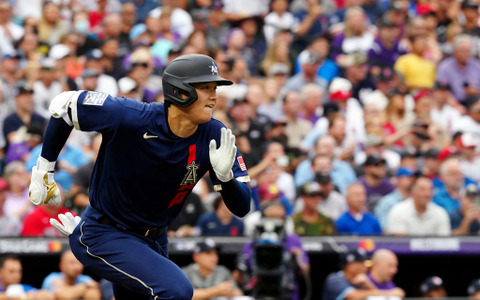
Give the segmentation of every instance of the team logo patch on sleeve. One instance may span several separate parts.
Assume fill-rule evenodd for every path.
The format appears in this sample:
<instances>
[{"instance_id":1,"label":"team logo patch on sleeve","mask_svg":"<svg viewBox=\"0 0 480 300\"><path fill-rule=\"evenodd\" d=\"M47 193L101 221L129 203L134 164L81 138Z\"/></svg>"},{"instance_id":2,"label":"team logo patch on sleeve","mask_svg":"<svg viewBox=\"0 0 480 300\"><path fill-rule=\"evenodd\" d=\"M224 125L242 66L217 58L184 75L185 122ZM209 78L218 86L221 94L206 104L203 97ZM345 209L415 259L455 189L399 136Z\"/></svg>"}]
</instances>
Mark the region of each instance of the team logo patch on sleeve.
<instances>
[{"instance_id":1,"label":"team logo patch on sleeve","mask_svg":"<svg viewBox=\"0 0 480 300\"><path fill-rule=\"evenodd\" d=\"M240 157L237 157L238 162L242 171L245 171L247 168L242 156L238 156Z\"/></svg>"},{"instance_id":2,"label":"team logo patch on sleeve","mask_svg":"<svg viewBox=\"0 0 480 300\"><path fill-rule=\"evenodd\" d=\"M105 101L108 96L108 94L102 93L101 92L89 91L85 97L83 103L83 105L90 105L99 106L103 106L103 105Z\"/></svg>"}]
</instances>

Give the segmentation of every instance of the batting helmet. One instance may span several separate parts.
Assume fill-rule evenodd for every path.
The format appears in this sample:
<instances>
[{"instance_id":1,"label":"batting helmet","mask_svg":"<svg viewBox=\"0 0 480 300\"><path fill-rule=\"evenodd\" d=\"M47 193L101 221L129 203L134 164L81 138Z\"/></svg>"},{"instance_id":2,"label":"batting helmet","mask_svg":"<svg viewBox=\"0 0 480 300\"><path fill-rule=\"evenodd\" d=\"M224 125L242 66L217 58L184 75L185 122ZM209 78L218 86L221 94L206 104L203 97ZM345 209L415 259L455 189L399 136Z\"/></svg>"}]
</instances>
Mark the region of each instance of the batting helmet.
<instances>
[{"instance_id":1,"label":"batting helmet","mask_svg":"<svg viewBox=\"0 0 480 300\"><path fill-rule=\"evenodd\" d=\"M219 85L230 85L234 83L219 76L218 67L215 61L209 56L198 54L189 54L177 57L167 65L163 74L162 81L165 101L182 107L190 105L197 100L198 96L194 87L190 84L199 83L215 82ZM188 97L184 99L180 96L180 92Z\"/></svg>"}]
</instances>

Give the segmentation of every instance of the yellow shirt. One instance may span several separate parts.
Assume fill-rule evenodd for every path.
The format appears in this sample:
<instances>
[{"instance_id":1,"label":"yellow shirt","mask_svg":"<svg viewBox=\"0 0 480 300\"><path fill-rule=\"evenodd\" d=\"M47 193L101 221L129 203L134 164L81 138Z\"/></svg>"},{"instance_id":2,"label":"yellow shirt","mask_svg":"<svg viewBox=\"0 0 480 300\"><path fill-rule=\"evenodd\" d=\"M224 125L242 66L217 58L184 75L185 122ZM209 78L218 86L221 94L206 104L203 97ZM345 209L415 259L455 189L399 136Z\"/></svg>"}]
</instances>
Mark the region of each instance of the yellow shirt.
<instances>
[{"instance_id":1,"label":"yellow shirt","mask_svg":"<svg viewBox=\"0 0 480 300\"><path fill-rule=\"evenodd\" d=\"M394 68L405 76L405 83L409 86L424 88L429 88L433 87L435 80L435 64L430 61L423 58L415 54L407 54L399 57L395 64Z\"/></svg>"}]
</instances>

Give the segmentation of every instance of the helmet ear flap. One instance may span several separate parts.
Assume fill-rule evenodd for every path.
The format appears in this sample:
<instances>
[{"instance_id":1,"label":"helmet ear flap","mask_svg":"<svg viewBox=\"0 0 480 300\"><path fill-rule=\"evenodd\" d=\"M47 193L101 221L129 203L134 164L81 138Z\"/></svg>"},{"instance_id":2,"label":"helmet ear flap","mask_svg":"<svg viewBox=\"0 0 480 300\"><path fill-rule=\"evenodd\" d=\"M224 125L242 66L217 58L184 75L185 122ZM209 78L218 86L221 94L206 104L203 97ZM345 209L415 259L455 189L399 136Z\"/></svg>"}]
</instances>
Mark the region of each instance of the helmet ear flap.
<instances>
[{"instance_id":1,"label":"helmet ear flap","mask_svg":"<svg viewBox=\"0 0 480 300\"><path fill-rule=\"evenodd\" d=\"M194 87L187 83L184 83L178 78L169 74L164 74L167 78L163 81L164 87L163 85L165 101L168 101L178 106L184 107L190 105L198 99L198 96ZM185 99L182 95L188 96Z\"/></svg>"}]
</instances>

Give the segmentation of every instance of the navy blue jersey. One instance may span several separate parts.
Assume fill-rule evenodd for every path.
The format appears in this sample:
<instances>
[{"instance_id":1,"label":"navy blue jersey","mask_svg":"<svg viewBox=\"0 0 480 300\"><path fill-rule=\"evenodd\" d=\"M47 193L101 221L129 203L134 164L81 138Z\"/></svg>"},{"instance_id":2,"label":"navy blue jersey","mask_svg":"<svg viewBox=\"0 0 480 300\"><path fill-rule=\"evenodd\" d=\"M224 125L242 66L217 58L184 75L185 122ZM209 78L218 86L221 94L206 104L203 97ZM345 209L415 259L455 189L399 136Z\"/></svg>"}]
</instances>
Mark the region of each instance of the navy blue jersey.
<instances>
[{"instance_id":1,"label":"navy blue jersey","mask_svg":"<svg viewBox=\"0 0 480 300\"><path fill-rule=\"evenodd\" d=\"M209 159L209 143L212 138L220 145L220 129L225 126L219 121L213 118L208 122L200 125L191 137L181 138L173 134L167 124L165 109L163 103L143 103L130 99L113 97L99 92L85 91L79 97L71 112L74 125L77 130L88 131L98 131L102 133L103 141L93 171L90 189L90 205L118 223L136 228L162 227L170 224L180 211L185 200L201 177L208 171L215 186L220 187L220 181L216 178ZM232 169L236 180L244 182L250 181L242 158L237 151L237 158Z\"/></svg>"}]
</instances>

